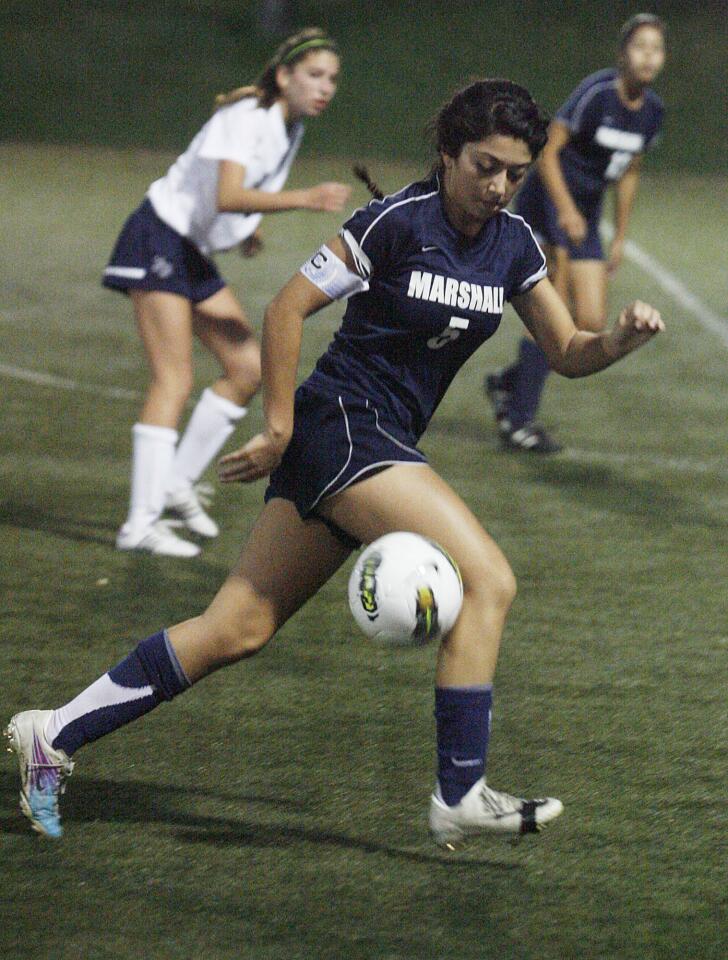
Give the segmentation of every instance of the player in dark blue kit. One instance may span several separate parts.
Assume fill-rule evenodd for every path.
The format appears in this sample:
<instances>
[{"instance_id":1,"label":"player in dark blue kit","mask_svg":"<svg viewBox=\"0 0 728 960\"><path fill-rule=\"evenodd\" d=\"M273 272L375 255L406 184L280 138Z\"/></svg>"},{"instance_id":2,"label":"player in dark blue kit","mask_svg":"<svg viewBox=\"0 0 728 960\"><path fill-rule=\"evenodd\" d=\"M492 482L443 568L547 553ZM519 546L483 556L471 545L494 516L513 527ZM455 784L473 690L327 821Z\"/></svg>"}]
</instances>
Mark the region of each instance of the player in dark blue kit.
<instances>
[{"instance_id":1,"label":"player in dark blue kit","mask_svg":"<svg viewBox=\"0 0 728 960\"><path fill-rule=\"evenodd\" d=\"M503 625L515 592L515 579L505 557L466 505L430 467L416 444L455 373L471 353L497 330L505 301L510 300L556 370L572 378L596 372L648 341L664 326L658 312L640 301L624 309L609 333L580 332L545 275L545 260L526 222L504 210L546 140L546 120L526 90L509 81L487 80L469 85L444 106L437 118L438 167L430 177L355 212L339 235L320 248L267 307L262 340L264 431L219 463L223 481L253 481L271 475L265 503L234 570L204 613L143 640L124 660L59 710L27 710L12 717L6 733L21 763L21 808L41 834L61 835L58 800L75 751L179 694L216 669L257 653L286 621L335 573L355 546L396 530L411 530L437 541L457 560L465 594L460 617L439 648L436 667L437 785L430 801L430 828L437 843L451 847L467 834L482 831L533 832L560 813L563 805L554 798L524 800L490 788L485 779L493 680ZM350 298L341 328L309 378L295 391L304 320L334 300Z\"/></svg>"},{"instance_id":2,"label":"player in dark blue kit","mask_svg":"<svg viewBox=\"0 0 728 960\"><path fill-rule=\"evenodd\" d=\"M571 303L573 319L580 330L604 330L607 313L607 281L621 263L627 229L637 190L643 154L655 144L662 123L663 105L650 86L662 69L665 58L665 24L653 14L638 14L624 24L620 37L618 68L598 71L584 79L557 112L549 131L549 139L535 169L530 173L516 199L516 210L532 227L547 256L550 280L567 304ZM506 446L538 453L553 453L561 447L534 421L549 368L547 356L531 338L522 338L517 361L503 371L486 376L486 392L494 406L499 433ZM611 184L615 191L615 231L606 261L598 233L604 193Z\"/></svg>"}]
</instances>

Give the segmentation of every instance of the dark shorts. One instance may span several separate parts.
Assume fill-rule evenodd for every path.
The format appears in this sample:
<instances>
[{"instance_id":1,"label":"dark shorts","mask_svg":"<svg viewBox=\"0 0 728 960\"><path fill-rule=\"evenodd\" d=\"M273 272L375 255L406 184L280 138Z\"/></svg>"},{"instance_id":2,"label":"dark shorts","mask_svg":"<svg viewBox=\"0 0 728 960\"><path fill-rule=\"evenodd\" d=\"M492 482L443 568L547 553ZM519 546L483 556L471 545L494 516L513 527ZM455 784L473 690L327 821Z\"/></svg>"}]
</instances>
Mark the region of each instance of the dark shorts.
<instances>
[{"instance_id":1,"label":"dark shorts","mask_svg":"<svg viewBox=\"0 0 728 960\"><path fill-rule=\"evenodd\" d=\"M318 515L316 508L320 502L370 475L396 463L427 463L427 459L407 437L397 436L397 429L388 424L371 402L345 393L328 395L304 384L296 392L293 435L280 464L272 474L265 495L265 501L278 497L292 501L303 519ZM348 546L357 547L359 542L321 517Z\"/></svg>"},{"instance_id":2,"label":"dark shorts","mask_svg":"<svg viewBox=\"0 0 728 960\"><path fill-rule=\"evenodd\" d=\"M197 247L159 218L149 200L145 199L126 221L118 238L109 263L104 271L102 282L105 287L127 293L131 289L162 291L177 294L195 303L205 300L226 286L213 262L201 254Z\"/></svg>"},{"instance_id":3,"label":"dark shorts","mask_svg":"<svg viewBox=\"0 0 728 960\"><path fill-rule=\"evenodd\" d=\"M531 227L539 243L566 248L572 260L600 260L604 259L599 230L602 202L602 193L585 197L574 197L579 210L587 222L588 232L584 241L578 245L573 244L558 224L558 215L552 200L541 179L536 173L531 173L515 199L515 212L524 218Z\"/></svg>"}]
</instances>

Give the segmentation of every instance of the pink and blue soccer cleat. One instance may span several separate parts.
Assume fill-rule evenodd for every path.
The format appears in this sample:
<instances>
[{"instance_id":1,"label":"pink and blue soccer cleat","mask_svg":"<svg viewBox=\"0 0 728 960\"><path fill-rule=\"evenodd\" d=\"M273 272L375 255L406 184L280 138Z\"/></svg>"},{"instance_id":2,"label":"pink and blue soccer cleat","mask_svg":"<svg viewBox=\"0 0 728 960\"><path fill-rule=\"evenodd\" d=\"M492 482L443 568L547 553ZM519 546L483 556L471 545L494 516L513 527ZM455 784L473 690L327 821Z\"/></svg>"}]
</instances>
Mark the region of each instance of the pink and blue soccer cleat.
<instances>
[{"instance_id":1,"label":"pink and blue soccer cleat","mask_svg":"<svg viewBox=\"0 0 728 960\"><path fill-rule=\"evenodd\" d=\"M61 837L63 833L60 818L58 799L64 791L66 778L71 774L74 764L63 751L53 749L45 738L44 729L52 711L31 710L13 715L5 731L9 744L9 750L16 753L19 762L21 783L20 798L20 809L30 821L33 829L41 835L51 838Z\"/></svg>"}]
</instances>

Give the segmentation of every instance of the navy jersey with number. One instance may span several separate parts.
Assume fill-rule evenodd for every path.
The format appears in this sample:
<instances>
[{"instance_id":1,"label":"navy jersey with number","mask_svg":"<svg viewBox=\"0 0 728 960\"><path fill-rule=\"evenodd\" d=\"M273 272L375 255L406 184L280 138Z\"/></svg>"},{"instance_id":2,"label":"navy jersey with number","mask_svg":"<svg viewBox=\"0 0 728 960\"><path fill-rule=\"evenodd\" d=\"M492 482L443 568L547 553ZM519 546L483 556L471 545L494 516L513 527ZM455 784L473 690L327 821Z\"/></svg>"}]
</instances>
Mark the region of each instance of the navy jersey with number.
<instances>
[{"instance_id":1,"label":"navy jersey with number","mask_svg":"<svg viewBox=\"0 0 728 960\"><path fill-rule=\"evenodd\" d=\"M523 219L503 210L486 221L476 238L466 238L451 225L445 215L437 175L357 210L341 230L368 288L350 298L341 326L307 382L328 392L343 389L371 402L409 437L418 440L456 373L467 359L499 326L505 302L531 288L546 275L545 259L531 231Z\"/></svg>"},{"instance_id":2,"label":"navy jersey with number","mask_svg":"<svg viewBox=\"0 0 728 960\"><path fill-rule=\"evenodd\" d=\"M590 75L583 80L556 113L555 118L568 127L572 138L560 153L561 166L568 186L575 196L601 192L609 182L619 180L634 157L643 153L654 145L661 127L664 109L661 99L649 88L645 90L643 103L639 109L633 110L623 104L618 93L618 73L616 69L605 69Z\"/></svg>"}]
</instances>

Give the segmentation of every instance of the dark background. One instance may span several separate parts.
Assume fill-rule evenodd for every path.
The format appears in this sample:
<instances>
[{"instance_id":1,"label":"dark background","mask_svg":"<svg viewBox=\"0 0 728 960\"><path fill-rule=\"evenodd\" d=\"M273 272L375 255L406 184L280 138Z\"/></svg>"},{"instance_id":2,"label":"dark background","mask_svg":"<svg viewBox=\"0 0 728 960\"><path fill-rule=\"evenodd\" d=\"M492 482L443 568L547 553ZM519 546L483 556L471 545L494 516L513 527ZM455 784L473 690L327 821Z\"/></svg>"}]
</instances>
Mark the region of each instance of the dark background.
<instances>
[{"instance_id":1,"label":"dark background","mask_svg":"<svg viewBox=\"0 0 728 960\"><path fill-rule=\"evenodd\" d=\"M180 152L208 115L214 94L254 80L285 30L316 24L329 30L340 42L344 68L339 94L324 120L310 124L305 149L338 156L428 161L429 149L424 131L427 121L456 88L475 76L506 76L527 86L548 110L554 110L585 74L614 63L619 25L640 8L631 3L557 2L395 2L344 0L281 2L259 4L217 0L87 0L5 0L0 11L3 45L1 78L4 101L0 137L5 140L135 146ZM660 2L645 8L666 18L669 26L669 60L657 87L668 108L665 138L649 164L656 171L722 172L726 170L727 3Z\"/></svg>"}]
</instances>

